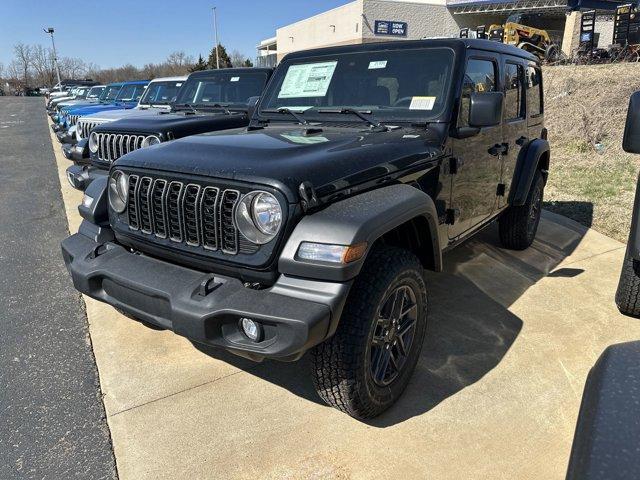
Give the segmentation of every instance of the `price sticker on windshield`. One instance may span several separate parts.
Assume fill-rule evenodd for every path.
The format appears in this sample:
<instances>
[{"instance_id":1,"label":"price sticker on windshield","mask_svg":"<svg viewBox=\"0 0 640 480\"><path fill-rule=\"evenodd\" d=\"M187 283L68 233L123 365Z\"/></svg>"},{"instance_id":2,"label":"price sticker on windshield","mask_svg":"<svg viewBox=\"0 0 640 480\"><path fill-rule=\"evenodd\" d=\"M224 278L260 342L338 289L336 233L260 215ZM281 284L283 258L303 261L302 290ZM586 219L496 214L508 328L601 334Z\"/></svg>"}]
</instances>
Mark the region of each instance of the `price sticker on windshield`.
<instances>
[{"instance_id":1,"label":"price sticker on windshield","mask_svg":"<svg viewBox=\"0 0 640 480\"><path fill-rule=\"evenodd\" d=\"M387 64L387 61L385 60L383 61L371 61L369 64L368 69L382 69L386 68Z\"/></svg>"},{"instance_id":2,"label":"price sticker on windshield","mask_svg":"<svg viewBox=\"0 0 640 480\"><path fill-rule=\"evenodd\" d=\"M235 77L231 77L230 82L237 82L241 79L240 78L239 76L233 76Z\"/></svg>"},{"instance_id":3,"label":"price sticker on windshield","mask_svg":"<svg viewBox=\"0 0 640 480\"><path fill-rule=\"evenodd\" d=\"M292 65L288 69L277 98L325 97L337 65L337 61L319 63Z\"/></svg>"},{"instance_id":4,"label":"price sticker on windshield","mask_svg":"<svg viewBox=\"0 0 640 480\"><path fill-rule=\"evenodd\" d=\"M432 96L413 96L409 108L411 110L432 110L436 101L436 97Z\"/></svg>"}]
</instances>

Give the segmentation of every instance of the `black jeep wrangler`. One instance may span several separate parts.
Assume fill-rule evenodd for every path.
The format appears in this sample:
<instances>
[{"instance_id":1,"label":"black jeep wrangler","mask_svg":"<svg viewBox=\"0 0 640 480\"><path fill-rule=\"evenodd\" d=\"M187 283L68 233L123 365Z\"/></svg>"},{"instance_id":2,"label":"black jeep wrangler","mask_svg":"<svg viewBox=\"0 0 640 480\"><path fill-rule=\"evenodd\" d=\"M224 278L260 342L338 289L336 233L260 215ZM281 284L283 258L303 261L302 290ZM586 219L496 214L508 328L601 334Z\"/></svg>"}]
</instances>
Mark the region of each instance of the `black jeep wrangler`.
<instances>
[{"instance_id":1,"label":"black jeep wrangler","mask_svg":"<svg viewBox=\"0 0 640 480\"><path fill-rule=\"evenodd\" d=\"M246 127L256 102L264 89L273 71L271 68L237 68L229 69L199 71L191 74L180 88L176 100L172 105L170 111L163 111L156 115L125 118L111 122L91 124L89 120L78 125L84 129L83 134L84 139L75 148L80 154L71 158L76 162L67 169L67 177L72 186L83 191L96 176L106 176L110 165L122 155L137 149L199 133ZM84 159L84 151L87 147L89 151L89 158Z\"/></svg>"},{"instance_id":2,"label":"black jeep wrangler","mask_svg":"<svg viewBox=\"0 0 640 480\"><path fill-rule=\"evenodd\" d=\"M84 219L79 232L62 242L63 256L77 289L142 321L164 327L193 340L253 359L295 360L311 349L315 383L319 395L329 404L357 418L373 417L391 406L405 389L418 360L427 328L428 305L424 269L441 271L444 253L496 219L504 247L525 250L532 242L537 230L550 155L543 119L541 70L537 58L519 49L485 40L441 39L333 47L290 54L282 61L258 103L248 128L193 136L123 155L111 167L109 176L91 183L79 211Z\"/></svg>"}]
</instances>

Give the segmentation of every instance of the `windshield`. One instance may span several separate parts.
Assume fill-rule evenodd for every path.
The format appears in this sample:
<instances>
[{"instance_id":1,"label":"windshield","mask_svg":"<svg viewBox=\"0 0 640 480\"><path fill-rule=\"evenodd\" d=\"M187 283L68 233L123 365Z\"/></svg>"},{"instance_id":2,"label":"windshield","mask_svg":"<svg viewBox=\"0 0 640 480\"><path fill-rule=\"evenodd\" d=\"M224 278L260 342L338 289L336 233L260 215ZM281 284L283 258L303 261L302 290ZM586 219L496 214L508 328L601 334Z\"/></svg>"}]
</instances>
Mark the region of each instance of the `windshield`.
<instances>
[{"instance_id":1,"label":"windshield","mask_svg":"<svg viewBox=\"0 0 640 480\"><path fill-rule=\"evenodd\" d=\"M123 86L116 98L117 101L126 102L136 102L140 99L146 88L146 85L140 84L129 84Z\"/></svg>"},{"instance_id":2,"label":"windshield","mask_svg":"<svg viewBox=\"0 0 640 480\"><path fill-rule=\"evenodd\" d=\"M115 100L118 95L119 91L122 89L122 85L110 85L105 87L105 89L102 93L100 99L104 101L111 101Z\"/></svg>"},{"instance_id":3,"label":"windshield","mask_svg":"<svg viewBox=\"0 0 640 480\"><path fill-rule=\"evenodd\" d=\"M102 92L104 91L105 87L92 87L89 91L87 97L88 98L99 98Z\"/></svg>"},{"instance_id":4,"label":"windshield","mask_svg":"<svg viewBox=\"0 0 640 480\"><path fill-rule=\"evenodd\" d=\"M151 82L140 100L140 104L147 105L167 105L175 101L179 90L183 84L184 80L178 81L163 81Z\"/></svg>"},{"instance_id":5,"label":"windshield","mask_svg":"<svg viewBox=\"0 0 640 480\"><path fill-rule=\"evenodd\" d=\"M87 88L81 88L76 91L76 98L86 98L87 94L87 92L90 90Z\"/></svg>"},{"instance_id":6,"label":"windshield","mask_svg":"<svg viewBox=\"0 0 640 480\"><path fill-rule=\"evenodd\" d=\"M260 96L267 80L267 74L263 72L239 71L225 73L221 71L220 73L213 73L204 77L200 76L188 79L180 90L176 103L203 106L218 104L229 107L246 108L251 97Z\"/></svg>"},{"instance_id":7,"label":"windshield","mask_svg":"<svg viewBox=\"0 0 640 480\"><path fill-rule=\"evenodd\" d=\"M277 69L276 76L265 93L260 113L286 108L296 112L304 112L304 119L319 118L318 111L350 109L374 113L377 120L432 120L443 114L446 105L453 66L453 51L447 48L420 48L358 52L286 61Z\"/></svg>"}]
</instances>

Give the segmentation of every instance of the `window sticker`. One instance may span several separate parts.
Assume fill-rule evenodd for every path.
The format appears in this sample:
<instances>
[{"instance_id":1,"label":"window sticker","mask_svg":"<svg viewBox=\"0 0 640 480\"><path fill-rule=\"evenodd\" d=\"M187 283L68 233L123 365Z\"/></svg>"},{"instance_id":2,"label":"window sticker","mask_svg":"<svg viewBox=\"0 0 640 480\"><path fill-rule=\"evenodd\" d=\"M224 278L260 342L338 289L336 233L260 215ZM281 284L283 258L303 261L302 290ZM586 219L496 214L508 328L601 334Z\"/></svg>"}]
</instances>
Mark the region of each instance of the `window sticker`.
<instances>
[{"instance_id":1,"label":"window sticker","mask_svg":"<svg viewBox=\"0 0 640 480\"><path fill-rule=\"evenodd\" d=\"M240 78L239 76L234 76L236 77L231 77L230 82L237 82L241 79Z\"/></svg>"},{"instance_id":2,"label":"window sticker","mask_svg":"<svg viewBox=\"0 0 640 480\"><path fill-rule=\"evenodd\" d=\"M336 61L308 64L293 65L289 67L277 98L325 97L338 62Z\"/></svg>"},{"instance_id":3,"label":"window sticker","mask_svg":"<svg viewBox=\"0 0 640 480\"><path fill-rule=\"evenodd\" d=\"M432 110L436 101L436 97L432 96L413 96L409 108L411 110Z\"/></svg>"},{"instance_id":4,"label":"window sticker","mask_svg":"<svg viewBox=\"0 0 640 480\"><path fill-rule=\"evenodd\" d=\"M178 84L177 82L175 86L178 87L182 86L182 82L179 82Z\"/></svg>"},{"instance_id":5,"label":"window sticker","mask_svg":"<svg viewBox=\"0 0 640 480\"><path fill-rule=\"evenodd\" d=\"M369 64L368 69L382 69L386 68L387 64L387 61L385 60L383 61L371 61Z\"/></svg>"}]
</instances>

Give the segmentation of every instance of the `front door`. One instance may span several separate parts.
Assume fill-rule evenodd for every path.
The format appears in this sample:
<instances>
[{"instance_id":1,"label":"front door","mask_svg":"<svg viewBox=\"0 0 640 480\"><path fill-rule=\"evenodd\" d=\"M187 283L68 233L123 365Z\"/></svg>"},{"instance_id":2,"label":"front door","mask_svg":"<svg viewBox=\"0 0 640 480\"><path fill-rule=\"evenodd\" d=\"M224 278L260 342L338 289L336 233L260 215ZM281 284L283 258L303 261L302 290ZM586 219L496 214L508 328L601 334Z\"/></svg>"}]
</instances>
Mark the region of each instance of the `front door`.
<instances>
[{"instance_id":1,"label":"front door","mask_svg":"<svg viewBox=\"0 0 640 480\"><path fill-rule=\"evenodd\" d=\"M502 142L502 125L482 128L476 135L466 138L452 140L452 155L458 161L457 173L452 176L452 197L451 206L454 211L454 223L449 226L449 238L456 238L490 217L496 207L498 186L501 176L501 160L494 147ZM462 127L468 126L470 99L472 93L499 91L500 87L499 76L499 56L487 53L470 56L467 61L457 126Z\"/></svg>"}]
</instances>

